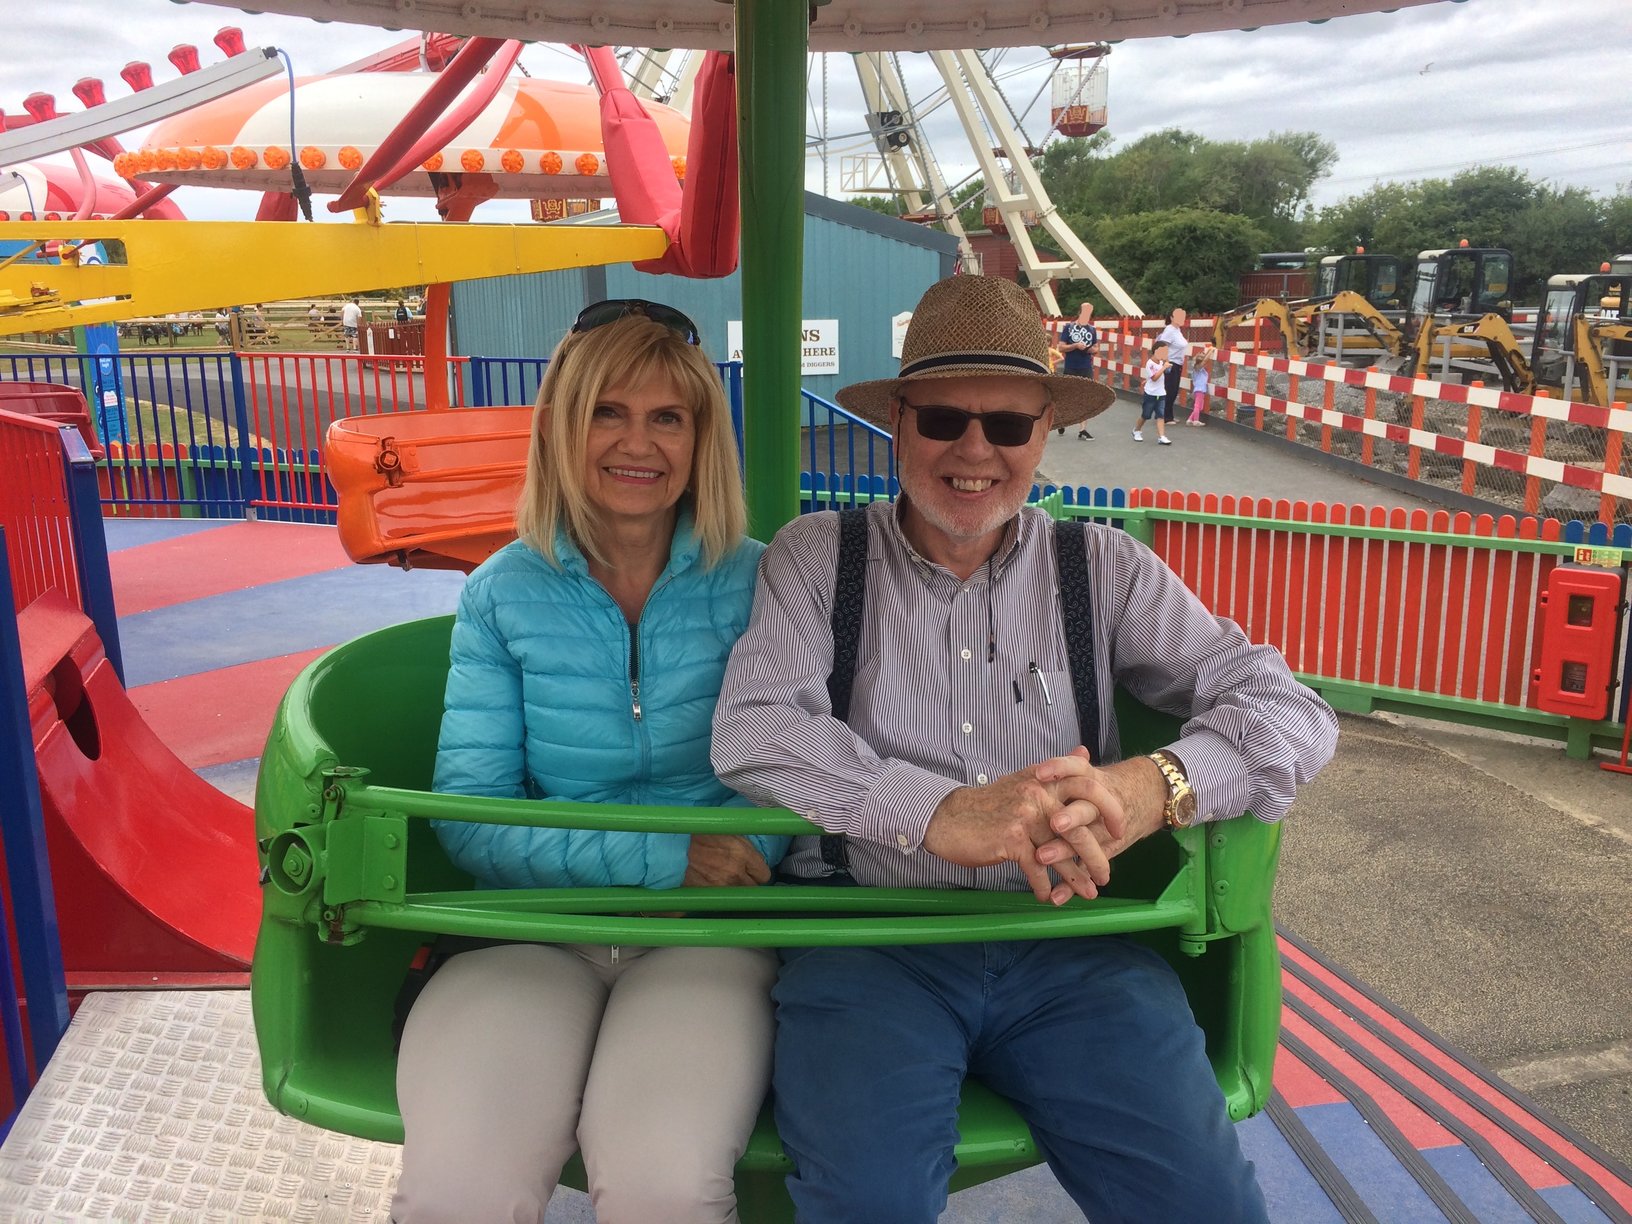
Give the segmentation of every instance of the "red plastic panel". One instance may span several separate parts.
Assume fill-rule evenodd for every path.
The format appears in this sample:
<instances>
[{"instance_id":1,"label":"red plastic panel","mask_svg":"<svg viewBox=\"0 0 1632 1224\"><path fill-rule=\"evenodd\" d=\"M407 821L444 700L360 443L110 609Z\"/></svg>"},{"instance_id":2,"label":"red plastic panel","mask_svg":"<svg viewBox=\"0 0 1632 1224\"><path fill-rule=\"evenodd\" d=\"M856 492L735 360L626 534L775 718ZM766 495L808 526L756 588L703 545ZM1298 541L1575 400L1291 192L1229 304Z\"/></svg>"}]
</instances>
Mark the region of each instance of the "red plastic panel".
<instances>
[{"instance_id":1,"label":"red plastic panel","mask_svg":"<svg viewBox=\"0 0 1632 1224\"><path fill-rule=\"evenodd\" d=\"M1541 601L1542 628L1538 666L1533 673L1537 706L1549 712L1600 720L1609 714L1621 596L1621 576L1615 571L1561 565L1552 571Z\"/></svg>"}]
</instances>

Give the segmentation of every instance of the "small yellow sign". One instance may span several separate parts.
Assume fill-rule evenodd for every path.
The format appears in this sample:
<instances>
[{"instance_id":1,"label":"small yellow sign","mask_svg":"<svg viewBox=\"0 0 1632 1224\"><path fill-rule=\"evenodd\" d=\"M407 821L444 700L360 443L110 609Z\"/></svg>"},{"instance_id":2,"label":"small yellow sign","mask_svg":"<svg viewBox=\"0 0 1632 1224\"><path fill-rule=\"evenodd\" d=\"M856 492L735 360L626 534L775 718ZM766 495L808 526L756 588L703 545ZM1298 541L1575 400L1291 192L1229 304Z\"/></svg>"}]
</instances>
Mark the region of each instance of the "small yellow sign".
<instances>
[{"instance_id":1,"label":"small yellow sign","mask_svg":"<svg viewBox=\"0 0 1632 1224\"><path fill-rule=\"evenodd\" d=\"M1574 560L1576 564L1606 568L1618 568L1627 563L1628 556L1632 551L1614 547L1579 546L1575 549Z\"/></svg>"}]
</instances>

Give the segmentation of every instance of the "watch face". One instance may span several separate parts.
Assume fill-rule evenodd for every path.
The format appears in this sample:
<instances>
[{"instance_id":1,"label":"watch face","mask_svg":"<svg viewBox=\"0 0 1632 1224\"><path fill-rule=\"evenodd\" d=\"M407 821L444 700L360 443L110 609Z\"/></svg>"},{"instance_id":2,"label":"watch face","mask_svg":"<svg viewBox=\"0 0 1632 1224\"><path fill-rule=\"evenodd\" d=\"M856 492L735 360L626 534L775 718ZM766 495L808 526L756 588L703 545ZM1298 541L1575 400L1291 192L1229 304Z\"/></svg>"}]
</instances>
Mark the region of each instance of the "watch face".
<instances>
[{"instance_id":1,"label":"watch face","mask_svg":"<svg viewBox=\"0 0 1632 1224\"><path fill-rule=\"evenodd\" d=\"M1197 815L1197 805L1194 793L1187 789L1175 802L1175 821L1182 827L1187 827L1195 823Z\"/></svg>"}]
</instances>

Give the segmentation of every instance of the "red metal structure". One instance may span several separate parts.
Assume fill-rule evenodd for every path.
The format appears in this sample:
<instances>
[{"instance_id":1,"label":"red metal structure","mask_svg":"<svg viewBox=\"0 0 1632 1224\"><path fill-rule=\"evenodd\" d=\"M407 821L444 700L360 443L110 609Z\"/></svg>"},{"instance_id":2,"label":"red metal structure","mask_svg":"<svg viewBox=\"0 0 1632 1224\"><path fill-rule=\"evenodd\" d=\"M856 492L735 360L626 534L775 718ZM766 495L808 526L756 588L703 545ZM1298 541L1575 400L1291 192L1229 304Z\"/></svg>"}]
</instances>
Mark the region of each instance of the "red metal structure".
<instances>
[{"instance_id":1,"label":"red metal structure","mask_svg":"<svg viewBox=\"0 0 1632 1224\"><path fill-rule=\"evenodd\" d=\"M248 968L259 912L252 813L202 780L163 746L133 706L86 607L86 577L76 554L62 424L0 411L0 526L6 527L28 711L55 892L64 900L58 912L65 969L72 989L153 984L158 974L172 984L239 982Z\"/></svg>"},{"instance_id":2,"label":"red metal structure","mask_svg":"<svg viewBox=\"0 0 1632 1224\"><path fill-rule=\"evenodd\" d=\"M1537 706L1550 712L1595 719L1609 717L1614 689L1617 639L1619 634L1623 579L1617 571L1560 565L1551 575L1541 599L1542 621L1539 661L1534 673Z\"/></svg>"}]
</instances>

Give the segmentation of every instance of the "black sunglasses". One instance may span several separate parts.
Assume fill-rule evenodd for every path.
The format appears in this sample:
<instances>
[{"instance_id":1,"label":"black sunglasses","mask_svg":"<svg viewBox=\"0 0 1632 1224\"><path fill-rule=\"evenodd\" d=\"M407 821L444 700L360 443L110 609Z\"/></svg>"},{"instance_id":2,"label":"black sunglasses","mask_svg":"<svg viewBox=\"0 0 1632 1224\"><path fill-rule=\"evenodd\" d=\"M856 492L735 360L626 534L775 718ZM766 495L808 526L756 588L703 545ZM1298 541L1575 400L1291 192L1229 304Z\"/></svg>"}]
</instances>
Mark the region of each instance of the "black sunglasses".
<instances>
[{"instance_id":1,"label":"black sunglasses","mask_svg":"<svg viewBox=\"0 0 1632 1224\"><path fill-rule=\"evenodd\" d=\"M1035 426L1044 414L1034 416L1017 412L974 413L957 407L934 405L915 405L902 399L902 407L915 411L918 434L927 439L944 442L956 441L964 435L971 419L979 422L988 443L998 447L1016 447L1024 445L1030 440Z\"/></svg>"},{"instance_id":2,"label":"black sunglasses","mask_svg":"<svg viewBox=\"0 0 1632 1224\"><path fill-rule=\"evenodd\" d=\"M581 311L570 329L572 333L586 332L632 315L644 317L675 332L692 345L700 345L700 334L695 323L685 314L670 306L641 299L613 299L592 304Z\"/></svg>"}]
</instances>

